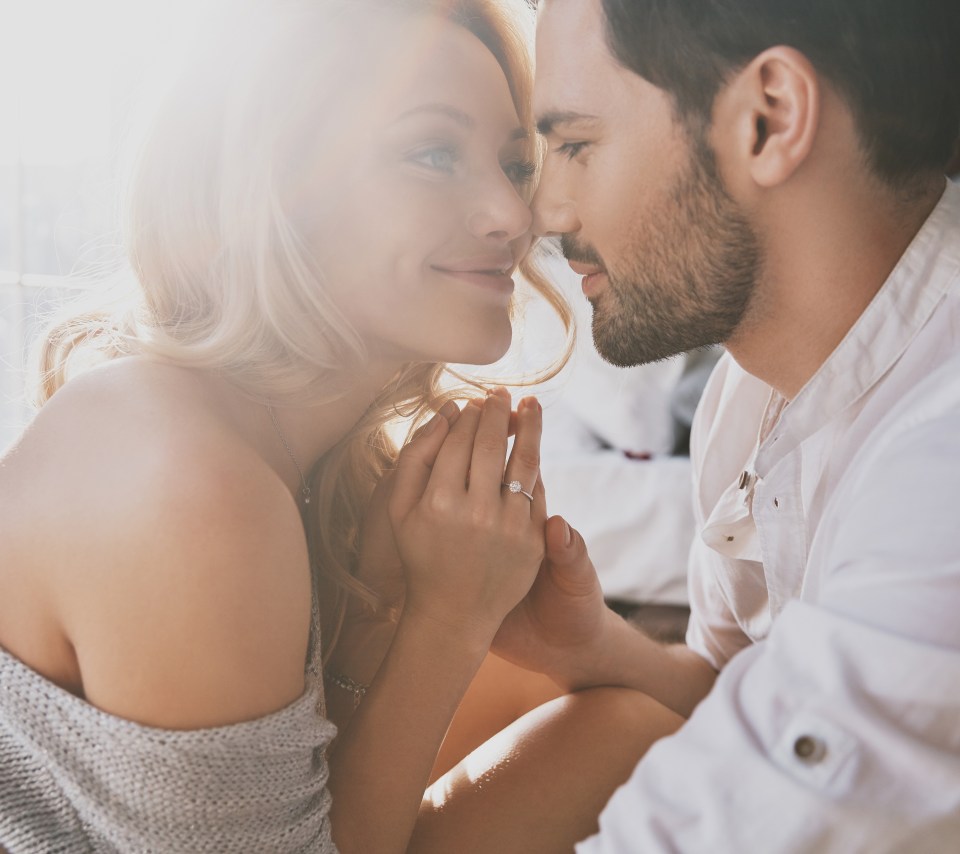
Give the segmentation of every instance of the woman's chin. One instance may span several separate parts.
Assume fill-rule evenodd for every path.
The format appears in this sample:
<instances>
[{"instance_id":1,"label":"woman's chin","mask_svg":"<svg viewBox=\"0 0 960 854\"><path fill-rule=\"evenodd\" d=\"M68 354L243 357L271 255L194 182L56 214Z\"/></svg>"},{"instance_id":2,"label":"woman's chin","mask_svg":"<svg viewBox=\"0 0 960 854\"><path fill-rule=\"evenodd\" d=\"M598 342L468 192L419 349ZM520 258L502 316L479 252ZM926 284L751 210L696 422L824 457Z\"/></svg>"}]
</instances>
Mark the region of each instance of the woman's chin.
<instances>
[{"instance_id":1,"label":"woman's chin","mask_svg":"<svg viewBox=\"0 0 960 854\"><path fill-rule=\"evenodd\" d=\"M493 364L499 360L508 352L512 339L512 329L508 328L506 335L490 336L483 341L471 342L463 341L460 349L460 357L444 360L456 364L483 366ZM469 346L472 342L473 346Z\"/></svg>"}]
</instances>

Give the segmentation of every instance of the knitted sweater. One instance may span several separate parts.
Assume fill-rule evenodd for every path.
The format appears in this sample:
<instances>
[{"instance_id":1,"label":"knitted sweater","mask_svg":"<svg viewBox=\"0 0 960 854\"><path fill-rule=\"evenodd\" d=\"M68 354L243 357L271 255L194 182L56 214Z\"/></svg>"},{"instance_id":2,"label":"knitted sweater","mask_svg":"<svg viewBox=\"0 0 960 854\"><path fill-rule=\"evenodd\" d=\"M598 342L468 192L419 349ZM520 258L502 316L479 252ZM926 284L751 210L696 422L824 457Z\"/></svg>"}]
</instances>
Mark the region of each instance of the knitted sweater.
<instances>
[{"instance_id":1,"label":"knitted sweater","mask_svg":"<svg viewBox=\"0 0 960 854\"><path fill-rule=\"evenodd\" d=\"M311 668L304 694L289 706L256 720L215 728L185 731L150 728L105 713L55 685L0 648L0 845L13 854L49 854L61 852L310 852L335 854L328 818L330 800L325 750L337 730L323 715L323 681Z\"/></svg>"}]
</instances>

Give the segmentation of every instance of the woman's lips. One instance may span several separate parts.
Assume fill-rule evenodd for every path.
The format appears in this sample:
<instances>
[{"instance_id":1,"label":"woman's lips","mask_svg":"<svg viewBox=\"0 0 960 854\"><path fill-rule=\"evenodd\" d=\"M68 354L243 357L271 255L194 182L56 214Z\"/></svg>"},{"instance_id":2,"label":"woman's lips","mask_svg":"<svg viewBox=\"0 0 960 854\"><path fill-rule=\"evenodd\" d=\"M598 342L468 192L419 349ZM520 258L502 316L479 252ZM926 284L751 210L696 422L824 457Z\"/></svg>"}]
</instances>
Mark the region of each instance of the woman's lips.
<instances>
[{"instance_id":1,"label":"woman's lips","mask_svg":"<svg viewBox=\"0 0 960 854\"><path fill-rule=\"evenodd\" d=\"M509 274L496 270L455 270L438 267L433 267L437 271L483 289L502 295L512 295L515 287L513 279Z\"/></svg>"}]
</instances>

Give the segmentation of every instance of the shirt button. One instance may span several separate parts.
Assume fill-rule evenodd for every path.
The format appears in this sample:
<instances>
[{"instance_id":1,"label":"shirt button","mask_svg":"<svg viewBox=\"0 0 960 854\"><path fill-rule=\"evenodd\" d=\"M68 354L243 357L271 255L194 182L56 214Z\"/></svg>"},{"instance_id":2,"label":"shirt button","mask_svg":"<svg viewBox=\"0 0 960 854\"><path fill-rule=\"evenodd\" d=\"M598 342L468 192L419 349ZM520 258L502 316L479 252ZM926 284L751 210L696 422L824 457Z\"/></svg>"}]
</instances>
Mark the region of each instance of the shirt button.
<instances>
[{"instance_id":1,"label":"shirt button","mask_svg":"<svg viewBox=\"0 0 960 854\"><path fill-rule=\"evenodd\" d=\"M793 749L796 756L802 761L808 764L815 764L821 761L826 754L826 746L821 740L809 735L800 735L794 743Z\"/></svg>"}]
</instances>

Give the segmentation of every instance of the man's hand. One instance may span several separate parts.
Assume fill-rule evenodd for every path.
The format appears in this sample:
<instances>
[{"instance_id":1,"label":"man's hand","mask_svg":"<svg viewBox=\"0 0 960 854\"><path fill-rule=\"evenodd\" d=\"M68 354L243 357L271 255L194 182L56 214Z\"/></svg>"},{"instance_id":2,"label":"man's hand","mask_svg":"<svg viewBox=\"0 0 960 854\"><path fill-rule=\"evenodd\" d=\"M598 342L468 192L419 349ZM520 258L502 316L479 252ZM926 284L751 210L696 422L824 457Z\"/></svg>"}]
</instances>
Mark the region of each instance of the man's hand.
<instances>
[{"instance_id":1,"label":"man's hand","mask_svg":"<svg viewBox=\"0 0 960 854\"><path fill-rule=\"evenodd\" d=\"M546 557L530 592L504 620L491 648L496 654L520 666L546 674L568 692L601 685L627 687L647 694L686 718L712 687L717 674L705 660L682 644L665 645L652 640L609 609L604 602L599 582L582 537L557 515L546 522Z\"/></svg>"},{"instance_id":2,"label":"man's hand","mask_svg":"<svg viewBox=\"0 0 960 854\"><path fill-rule=\"evenodd\" d=\"M547 674L565 688L572 689L593 682L590 673L593 652L603 643L604 631L612 614L605 605L598 578L582 537L561 516L553 516L546 522L546 556L531 590L506 618L494 640L492 649L498 655L520 666Z\"/></svg>"}]
</instances>

